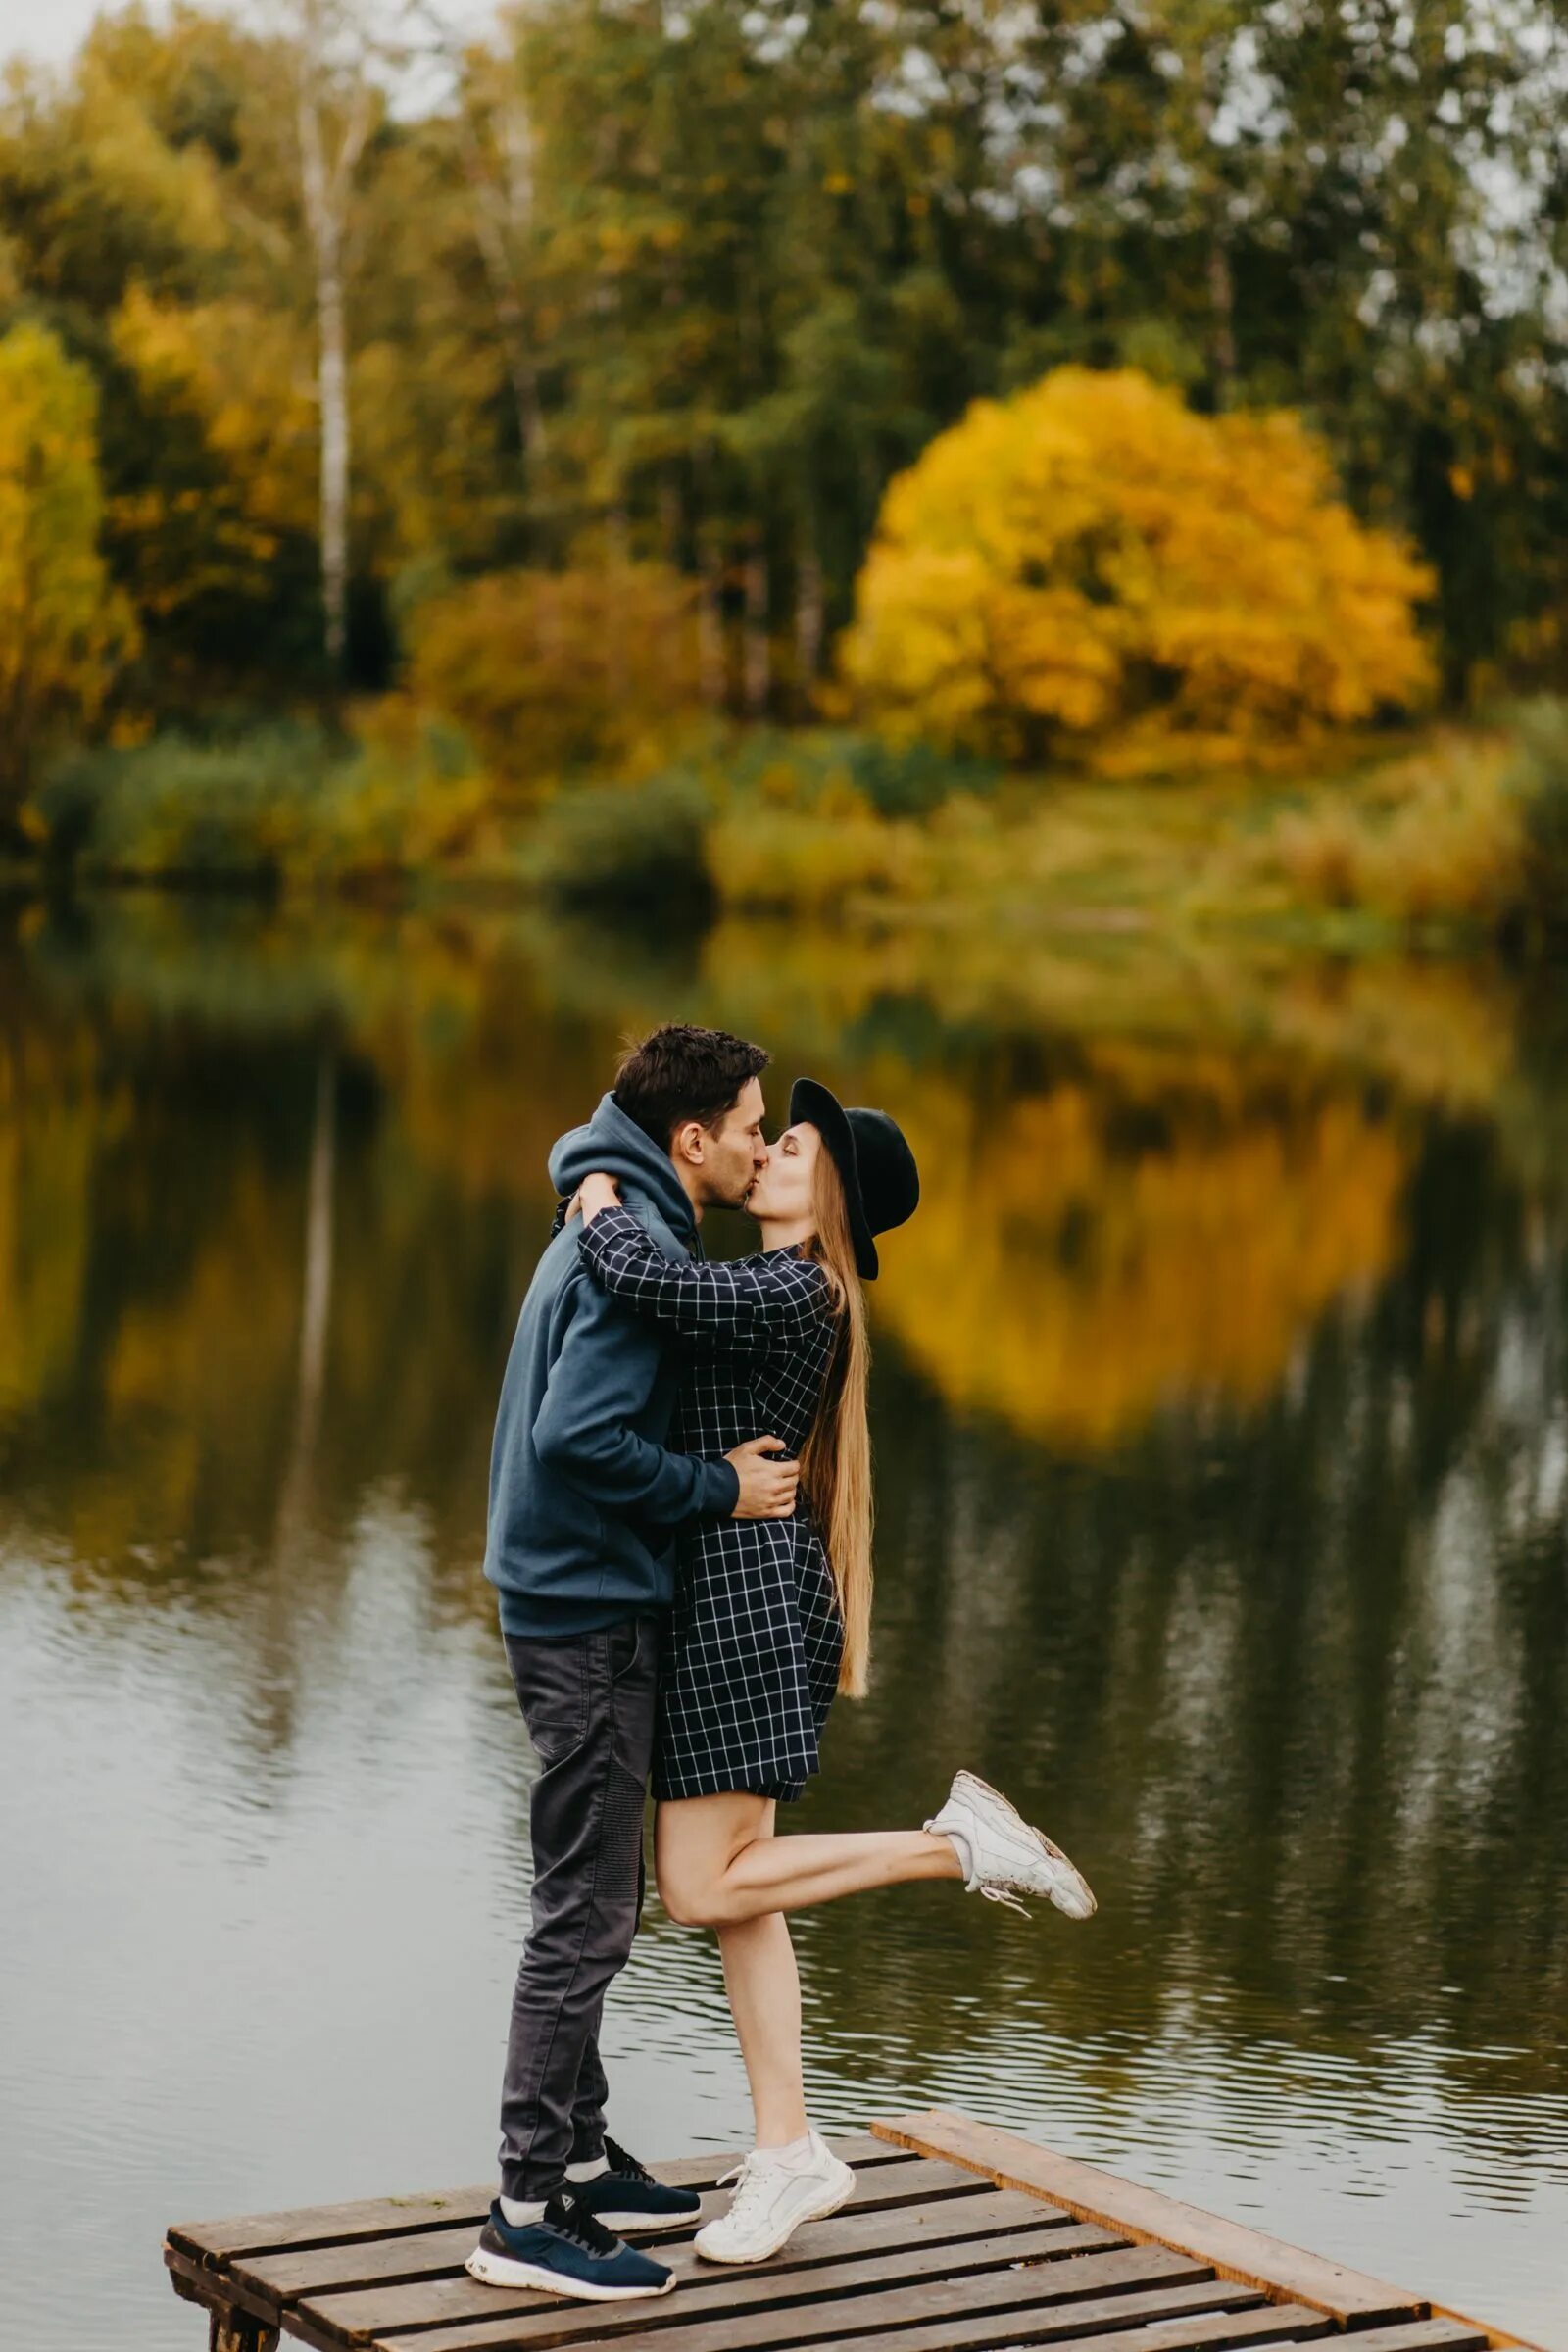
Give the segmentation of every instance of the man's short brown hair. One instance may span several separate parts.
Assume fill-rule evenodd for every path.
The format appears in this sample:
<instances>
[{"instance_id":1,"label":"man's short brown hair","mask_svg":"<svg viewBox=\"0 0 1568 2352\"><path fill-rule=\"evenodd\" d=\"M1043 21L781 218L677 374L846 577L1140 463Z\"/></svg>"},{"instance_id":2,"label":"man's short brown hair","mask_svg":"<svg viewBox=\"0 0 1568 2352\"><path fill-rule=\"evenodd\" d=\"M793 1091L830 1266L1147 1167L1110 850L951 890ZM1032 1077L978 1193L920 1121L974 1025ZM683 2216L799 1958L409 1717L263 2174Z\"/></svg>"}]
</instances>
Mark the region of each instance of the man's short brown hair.
<instances>
[{"instance_id":1,"label":"man's short brown hair","mask_svg":"<svg viewBox=\"0 0 1568 2352\"><path fill-rule=\"evenodd\" d=\"M765 1050L724 1031L680 1024L665 1024L627 1050L616 1073L613 1097L618 1106L662 1151L668 1151L676 1127L694 1119L711 1132L718 1128L750 1080L760 1075L770 1058Z\"/></svg>"}]
</instances>

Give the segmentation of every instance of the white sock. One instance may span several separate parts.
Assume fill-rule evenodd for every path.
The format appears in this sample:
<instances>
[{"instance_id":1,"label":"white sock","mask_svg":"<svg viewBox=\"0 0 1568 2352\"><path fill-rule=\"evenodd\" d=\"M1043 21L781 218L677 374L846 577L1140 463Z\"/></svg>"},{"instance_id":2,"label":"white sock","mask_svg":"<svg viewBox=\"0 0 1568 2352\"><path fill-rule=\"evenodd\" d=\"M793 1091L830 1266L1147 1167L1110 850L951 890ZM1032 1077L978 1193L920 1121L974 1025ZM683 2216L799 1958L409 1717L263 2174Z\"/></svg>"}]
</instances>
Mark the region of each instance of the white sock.
<instances>
[{"instance_id":1,"label":"white sock","mask_svg":"<svg viewBox=\"0 0 1568 2352\"><path fill-rule=\"evenodd\" d=\"M543 2222L546 2200L522 2201L501 2196L499 2202L503 2217L509 2225L514 2228L523 2228Z\"/></svg>"},{"instance_id":2,"label":"white sock","mask_svg":"<svg viewBox=\"0 0 1568 2352\"><path fill-rule=\"evenodd\" d=\"M802 2169L814 2161L815 2153L812 2136L808 2129L806 2135L788 2143L760 2150L769 2162L781 2165L788 2169Z\"/></svg>"},{"instance_id":3,"label":"white sock","mask_svg":"<svg viewBox=\"0 0 1568 2352\"><path fill-rule=\"evenodd\" d=\"M937 1828L932 1821L924 1825L927 1833L944 1837L951 1844L958 1860L966 1887L972 1886L976 1877L974 1862L968 1839L962 1831L955 1828Z\"/></svg>"},{"instance_id":4,"label":"white sock","mask_svg":"<svg viewBox=\"0 0 1568 2352\"><path fill-rule=\"evenodd\" d=\"M579 2185L598 2178L610 2170L608 2155L603 2152L595 2159L566 2165L566 2178L569 2182Z\"/></svg>"}]
</instances>

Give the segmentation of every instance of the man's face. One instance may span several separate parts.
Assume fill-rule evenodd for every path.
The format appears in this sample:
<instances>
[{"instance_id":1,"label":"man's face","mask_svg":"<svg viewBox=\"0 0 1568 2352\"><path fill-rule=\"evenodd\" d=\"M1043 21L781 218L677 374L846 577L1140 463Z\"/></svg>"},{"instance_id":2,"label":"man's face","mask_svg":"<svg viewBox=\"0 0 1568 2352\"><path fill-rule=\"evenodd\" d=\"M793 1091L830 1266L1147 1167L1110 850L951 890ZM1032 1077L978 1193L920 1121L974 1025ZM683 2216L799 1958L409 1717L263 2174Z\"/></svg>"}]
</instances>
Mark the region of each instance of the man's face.
<instances>
[{"instance_id":1,"label":"man's face","mask_svg":"<svg viewBox=\"0 0 1568 2352\"><path fill-rule=\"evenodd\" d=\"M762 1132L765 1106L760 1081L755 1078L748 1083L716 1131L702 1131L703 1154L699 1176L701 1204L742 1207L752 1185L768 1158Z\"/></svg>"}]
</instances>

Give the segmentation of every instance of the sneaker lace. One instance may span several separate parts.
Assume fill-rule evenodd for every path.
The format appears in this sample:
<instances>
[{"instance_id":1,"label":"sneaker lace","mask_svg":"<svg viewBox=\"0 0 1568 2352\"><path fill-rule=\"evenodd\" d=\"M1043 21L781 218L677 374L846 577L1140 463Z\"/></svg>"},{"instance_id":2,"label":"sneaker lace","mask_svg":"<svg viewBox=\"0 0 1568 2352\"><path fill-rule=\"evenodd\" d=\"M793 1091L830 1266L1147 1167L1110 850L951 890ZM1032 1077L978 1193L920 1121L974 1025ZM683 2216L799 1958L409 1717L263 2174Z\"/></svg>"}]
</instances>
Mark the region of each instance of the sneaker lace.
<instances>
[{"instance_id":1,"label":"sneaker lace","mask_svg":"<svg viewBox=\"0 0 1568 2352\"><path fill-rule=\"evenodd\" d=\"M982 1883L979 1890L985 1899L1004 1905L1029 1919L1030 1914L1026 1906L1011 1889L993 1883Z\"/></svg>"},{"instance_id":2,"label":"sneaker lace","mask_svg":"<svg viewBox=\"0 0 1568 2352\"><path fill-rule=\"evenodd\" d=\"M610 2170L618 2177L651 2185L655 2184L655 2178L641 2162L607 2134L604 2145L604 2152L609 2161Z\"/></svg>"},{"instance_id":3,"label":"sneaker lace","mask_svg":"<svg viewBox=\"0 0 1568 2352\"><path fill-rule=\"evenodd\" d=\"M733 2181L737 2183L727 2218L744 2219L761 2191L764 2171L754 2152L749 2154L732 2170L720 2178L716 2185L722 2187Z\"/></svg>"},{"instance_id":4,"label":"sneaker lace","mask_svg":"<svg viewBox=\"0 0 1568 2352\"><path fill-rule=\"evenodd\" d=\"M591 2253L600 2256L613 2254L620 2240L570 2194L564 2194L552 2201L546 2216L562 2233L573 2239Z\"/></svg>"}]
</instances>

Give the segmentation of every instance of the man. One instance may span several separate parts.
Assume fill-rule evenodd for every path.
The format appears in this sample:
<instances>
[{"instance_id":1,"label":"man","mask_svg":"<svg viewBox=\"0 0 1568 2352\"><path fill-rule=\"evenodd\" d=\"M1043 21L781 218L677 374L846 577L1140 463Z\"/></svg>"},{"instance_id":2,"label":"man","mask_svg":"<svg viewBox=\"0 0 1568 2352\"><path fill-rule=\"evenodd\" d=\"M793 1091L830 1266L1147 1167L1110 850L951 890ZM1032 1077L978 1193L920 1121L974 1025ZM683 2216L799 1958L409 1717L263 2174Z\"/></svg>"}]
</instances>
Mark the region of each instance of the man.
<instances>
[{"instance_id":1,"label":"man","mask_svg":"<svg viewBox=\"0 0 1568 2352\"><path fill-rule=\"evenodd\" d=\"M672 1595L673 1531L687 1519L785 1517L793 1510L798 1469L764 1434L720 1458L674 1455L665 1446L680 1370L668 1344L591 1284L578 1261L578 1226L560 1217L524 1301L505 1376L492 1454L486 1574L499 1589L502 1634L518 1699L542 1767L531 1795L532 1921L516 1978L502 2102L501 2193L466 2267L477 2279L597 2301L662 2293L674 2284L669 2270L621 2242L619 2230L676 2228L698 2212L697 2195L662 2185L605 2132L606 2081L597 2042L606 1990L628 1957L642 1898L644 1798L651 1766L662 1620ZM564 1199L596 1168L609 1171L661 1249L671 1255L700 1253L699 1223L708 1205L741 1206L764 1159L761 1049L722 1032L667 1025L630 1052L590 1122L560 1141L550 1158L551 1182Z\"/></svg>"}]
</instances>

